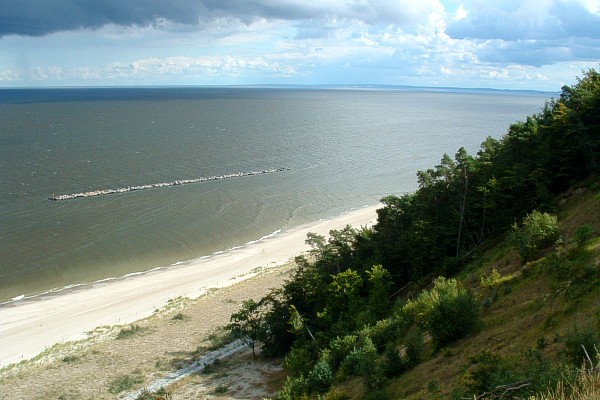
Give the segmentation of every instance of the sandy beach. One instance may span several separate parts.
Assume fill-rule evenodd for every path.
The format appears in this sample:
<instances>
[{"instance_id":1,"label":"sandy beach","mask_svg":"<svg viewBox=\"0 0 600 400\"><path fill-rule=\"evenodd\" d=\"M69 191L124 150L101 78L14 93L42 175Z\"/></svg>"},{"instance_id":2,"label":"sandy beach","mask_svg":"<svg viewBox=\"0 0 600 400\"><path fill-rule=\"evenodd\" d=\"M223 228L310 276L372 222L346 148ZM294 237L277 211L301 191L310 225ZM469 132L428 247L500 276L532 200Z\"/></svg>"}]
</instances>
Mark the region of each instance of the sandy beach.
<instances>
[{"instance_id":1,"label":"sandy beach","mask_svg":"<svg viewBox=\"0 0 600 400\"><path fill-rule=\"evenodd\" d=\"M157 309L162 308L169 300L179 297L197 298L212 289L229 286L254 276L261 271L279 266L309 249L305 243L306 233L312 232L326 236L330 230L342 228L347 225L357 227L371 225L376 222L376 209L380 206L370 206L344 214L334 219L323 220L281 232L276 236L223 253L158 270L117 280L100 283L83 289L39 299L24 301L0 308L0 367L31 358L55 344L86 338L86 333L100 326L131 323L149 316Z\"/></svg>"}]
</instances>

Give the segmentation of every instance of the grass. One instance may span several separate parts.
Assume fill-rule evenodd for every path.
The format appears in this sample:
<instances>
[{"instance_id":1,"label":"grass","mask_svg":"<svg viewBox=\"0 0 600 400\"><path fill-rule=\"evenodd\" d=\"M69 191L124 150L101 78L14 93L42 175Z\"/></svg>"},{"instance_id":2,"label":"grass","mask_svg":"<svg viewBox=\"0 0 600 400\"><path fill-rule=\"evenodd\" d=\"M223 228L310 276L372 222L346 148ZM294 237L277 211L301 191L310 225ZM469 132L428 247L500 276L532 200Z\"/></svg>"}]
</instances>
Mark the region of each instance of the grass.
<instances>
[{"instance_id":1,"label":"grass","mask_svg":"<svg viewBox=\"0 0 600 400\"><path fill-rule=\"evenodd\" d=\"M66 363L74 363L79 361L80 359L80 357L73 355L68 355L64 357L63 357L62 361Z\"/></svg>"},{"instance_id":2,"label":"grass","mask_svg":"<svg viewBox=\"0 0 600 400\"><path fill-rule=\"evenodd\" d=\"M171 319L172 320L178 321L182 321L186 318L184 314L182 312L178 312L178 313L174 315Z\"/></svg>"},{"instance_id":3,"label":"grass","mask_svg":"<svg viewBox=\"0 0 600 400\"><path fill-rule=\"evenodd\" d=\"M215 330L209 334L207 339L208 343L207 350L215 350L220 348L232 342L234 338L230 331L225 331L223 327Z\"/></svg>"},{"instance_id":4,"label":"grass","mask_svg":"<svg viewBox=\"0 0 600 400\"><path fill-rule=\"evenodd\" d=\"M123 328L117 333L116 338L118 340L126 339L130 338L143 331L143 328L136 324L134 324Z\"/></svg>"},{"instance_id":5,"label":"grass","mask_svg":"<svg viewBox=\"0 0 600 400\"><path fill-rule=\"evenodd\" d=\"M465 383L469 360L485 350L513 363L514 367L531 374L535 366L527 364L526 354L536 354L547 362L564 363L566 343L573 326L584 326L586 321L595 320L595 327L600 326L599 288L598 281L600 264L600 196L585 192L568 200L560 210L562 235L565 243L573 243L578 228L587 225L592 227L593 234L581 249L585 254L572 256L575 261L585 263L587 271L577 270L584 279L577 279L572 275L565 278L550 271L544 264L558 250L550 249L542 254L540 260L523 265L517 254L504 242L488 247L480 259L459 274L464 284L472 288L482 301L487 298L492 300L482 311L482 326L480 330L453 344L445 351L434 354L402 375L391 380L385 390L390 399L450 399L454 388ZM581 373L576 384L564 379L533 399L540 400L576 399L581 400L600 399L600 371L593 374ZM355 394L349 399L362 399L363 395Z\"/></svg>"},{"instance_id":6,"label":"grass","mask_svg":"<svg viewBox=\"0 0 600 400\"><path fill-rule=\"evenodd\" d=\"M216 373L220 368L220 364L219 360L215 360L215 361L209 364L208 364L202 369L201 374L206 375L208 375Z\"/></svg>"},{"instance_id":7,"label":"grass","mask_svg":"<svg viewBox=\"0 0 600 400\"><path fill-rule=\"evenodd\" d=\"M163 388L159 390L155 393L151 393L144 389L140 395L135 399L137 400L168 400L172 399L172 397L171 393L167 390Z\"/></svg>"},{"instance_id":8,"label":"grass","mask_svg":"<svg viewBox=\"0 0 600 400\"><path fill-rule=\"evenodd\" d=\"M155 309L154 312L155 315L167 315L171 314L178 313L187 308L197 300L182 296L177 296L179 297L169 299L163 307Z\"/></svg>"},{"instance_id":9,"label":"grass","mask_svg":"<svg viewBox=\"0 0 600 400\"><path fill-rule=\"evenodd\" d=\"M595 400L600 399L600 371L590 371L584 370L579 372L579 376L576 382L572 383L565 382L564 380L559 381L556 387L550 389L545 393L541 394L534 399L537 400L565 400L569 399L586 400Z\"/></svg>"},{"instance_id":10,"label":"grass","mask_svg":"<svg viewBox=\"0 0 600 400\"><path fill-rule=\"evenodd\" d=\"M225 394L227 393L229 389L228 385L220 384L215 388L214 393L215 394L219 395L220 394Z\"/></svg>"},{"instance_id":11,"label":"grass","mask_svg":"<svg viewBox=\"0 0 600 400\"><path fill-rule=\"evenodd\" d=\"M143 383L143 379L139 370L133 371L133 375L121 375L113 379L110 383L108 388L108 392L112 394L117 394L131 389L136 385Z\"/></svg>"}]
</instances>

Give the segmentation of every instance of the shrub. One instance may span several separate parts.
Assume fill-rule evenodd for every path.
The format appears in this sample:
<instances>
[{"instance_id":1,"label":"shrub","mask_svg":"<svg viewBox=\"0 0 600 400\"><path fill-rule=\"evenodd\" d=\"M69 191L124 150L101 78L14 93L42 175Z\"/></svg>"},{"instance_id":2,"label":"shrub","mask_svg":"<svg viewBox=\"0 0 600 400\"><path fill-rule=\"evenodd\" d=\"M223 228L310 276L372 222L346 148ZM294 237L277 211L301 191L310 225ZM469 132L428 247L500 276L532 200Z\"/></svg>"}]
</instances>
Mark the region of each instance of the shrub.
<instances>
[{"instance_id":1,"label":"shrub","mask_svg":"<svg viewBox=\"0 0 600 400\"><path fill-rule=\"evenodd\" d=\"M358 337L353 335L347 335L343 337L338 337L331 341L330 346L330 352L329 354L331 366L336 370L345 358L356 346L358 341Z\"/></svg>"},{"instance_id":2,"label":"shrub","mask_svg":"<svg viewBox=\"0 0 600 400\"><path fill-rule=\"evenodd\" d=\"M498 271L494 268L489 275L482 275L480 279L480 283L483 288L488 289L493 289L495 288L502 277Z\"/></svg>"},{"instance_id":3,"label":"shrub","mask_svg":"<svg viewBox=\"0 0 600 400\"><path fill-rule=\"evenodd\" d=\"M391 396L386 392L382 390L379 390L368 393L366 396L365 394L364 400L387 400L391 399Z\"/></svg>"},{"instance_id":4,"label":"shrub","mask_svg":"<svg viewBox=\"0 0 600 400\"><path fill-rule=\"evenodd\" d=\"M135 324L128 327L125 327L121 329L118 333L116 337L118 340L130 338L143 330L139 325Z\"/></svg>"},{"instance_id":5,"label":"shrub","mask_svg":"<svg viewBox=\"0 0 600 400\"><path fill-rule=\"evenodd\" d=\"M304 375L309 372L313 365L315 361L315 352L308 349L304 347L294 347L286 357L284 361L284 367L287 373L294 376Z\"/></svg>"},{"instance_id":6,"label":"shrub","mask_svg":"<svg viewBox=\"0 0 600 400\"><path fill-rule=\"evenodd\" d=\"M308 387L307 380L302 376L296 377L292 377L288 376L281 391L278 392L275 397L276 400L296 400L309 399L308 394Z\"/></svg>"},{"instance_id":7,"label":"shrub","mask_svg":"<svg viewBox=\"0 0 600 400\"><path fill-rule=\"evenodd\" d=\"M175 320L183 320L185 319L185 315L182 313L180 312L176 314L170 319Z\"/></svg>"},{"instance_id":8,"label":"shrub","mask_svg":"<svg viewBox=\"0 0 600 400\"><path fill-rule=\"evenodd\" d=\"M333 372L329 364L323 359L320 359L316 364L309 374L307 380L309 386L312 391L316 392L321 394L326 392L333 383Z\"/></svg>"},{"instance_id":9,"label":"shrub","mask_svg":"<svg viewBox=\"0 0 600 400\"><path fill-rule=\"evenodd\" d=\"M575 241L576 245L580 248L588 242L591 237L593 232L591 226L587 225L583 225L576 230L575 235Z\"/></svg>"},{"instance_id":10,"label":"shrub","mask_svg":"<svg viewBox=\"0 0 600 400\"><path fill-rule=\"evenodd\" d=\"M346 357L342 363L341 367L342 371L349 375L358 376L366 376L373 372L377 358L377 352L372 342L369 338L366 338L362 346L354 348Z\"/></svg>"},{"instance_id":11,"label":"shrub","mask_svg":"<svg viewBox=\"0 0 600 400\"><path fill-rule=\"evenodd\" d=\"M465 336L475 328L479 320L479 307L475 298L471 292L461 286L457 280L440 277L435 282L433 290L422 292L415 301L408 302L405 307L405 312L413 314L423 329L429 332L435 345L439 348L445 345Z\"/></svg>"},{"instance_id":12,"label":"shrub","mask_svg":"<svg viewBox=\"0 0 600 400\"><path fill-rule=\"evenodd\" d=\"M405 342L406 350L407 366L411 367L417 365L423 359L425 346L424 341L424 336L422 332L418 329L412 332L406 337Z\"/></svg>"},{"instance_id":13,"label":"shrub","mask_svg":"<svg viewBox=\"0 0 600 400\"><path fill-rule=\"evenodd\" d=\"M369 337L367 337L362 340L361 346L352 350L344 360L341 365L340 371L342 375L361 377L368 389L374 389L380 387L384 379L384 372L375 347Z\"/></svg>"},{"instance_id":14,"label":"shrub","mask_svg":"<svg viewBox=\"0 0 600 400\"><path fill-rule=\"evenodd\" d=\"M400 329L397 318L389 318L378 321L375 325L365 327L360 331L360 335L369 336L376 347L378 352L382 352L387 344L397 339L399 335Z\"/></svg>"},{"instance_id":15,"label":"shrub","mask_svg":"<svg viewBox=\"0 0 600 400\"><path fill-rule=\"evenodd\" d=\"M531 348L526 350L519 369L523 378L528 380L531 383L527 390L531 394L547 390L549 386L554 386L562 378L566 378L569 371L563 368L559 365L553 363L543 355L542 351Z\"/></svg>"},{"instance_id":16,"label":"shrub","mask_svg":"<svg viewBox=\"0 0 600 400\"><path fill-rule=\"evenodd\" d=\"M578 367L590 361L596 365L600 362L600 356L597 351L600 347L600 334L589 324L584 327L574 327L567 332L564 339L565 348L564 353L567 359L573 366Z\"/></svg>"},{"instance_id":17,"label":"shrub","mask_svg":"<svg viewBox=\"0 0 600 400\"><path fill-rule=\"evenodd\" d=\"M523 222L521 227L513 226L514 232L514 239L518 248L520 255L524 261L529 261L537 254L539 250L555 242L559 237L559 228L557 216L551 214L535 210L524 218Z\"/></svg>"},{"instance_id":18,"label":"shrub","mask_svg":"<svg viewBox=\"0 0 600 400\"><path fill-rule=\"evenodd\" d=\"M405 362L401 356L400 352L396 345L390 344L385 352L385 358L384 373L386 377L390 378L398 376L404 372L407 367Z\"/></svg>"},{"instance_id":19,"label":"shrub","mask_svg":"<svg viewBox=\"0 0 600 400\"><path fill-rule=\"evenodd\" d=\"M353 397L350 397L352 396L342 389L338 388L334 388L328 392L327 393L323 398L323 400L349 400Z\"/></svg>"},{"instance_id":20,"label":"shrub","mask_svg":"<svg viewBox=\"0 0 600 400\"><path fill-rule=\"evenodd\" d=\"M478 354L469 358L470 366L460 379L461 386L463 386L463 393L469 393L473 395L490 391L499 386L517 381L520 377L516 376L515 366L499 355L488 350L483 350Z\"/></svg>"},{"instance_id":21,"label":"shrub","mask_svg":"<svg viewBox=\"0 0 600 400\"><path fill-rule=\"evenodd\" d=\"M221 384L217 386L214 391L215 394L224 394L228 392L229 388L227 385L225 385Z\"/></svg>"}]
</instances>

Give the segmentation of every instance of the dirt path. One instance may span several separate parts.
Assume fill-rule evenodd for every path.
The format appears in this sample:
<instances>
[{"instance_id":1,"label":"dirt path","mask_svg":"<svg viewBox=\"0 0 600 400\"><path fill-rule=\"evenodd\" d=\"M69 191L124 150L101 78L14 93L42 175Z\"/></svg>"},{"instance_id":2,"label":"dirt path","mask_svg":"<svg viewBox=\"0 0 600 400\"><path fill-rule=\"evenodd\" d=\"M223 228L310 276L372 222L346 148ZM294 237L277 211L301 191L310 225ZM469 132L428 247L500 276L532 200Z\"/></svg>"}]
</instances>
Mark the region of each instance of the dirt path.
<instances>
[{"instance_id":1,"label":"dirt path","mask_svg":"<svg viewBox=\"0 0 600 400\"><path fill-rule=\"evenodd\" d=\"M279 287L289 275L292 266L288 264L232 286L214 291L198 300L177 299L151 317L128 326L97 329L90 340L58 346L39 359L0 372L0 399L57 399L64 400L87 399L119 399L131 392L180 368L212 349L221 346L217 339L220 329L229 322L230 315L239 309L243 300L250 298L258 299L268 292L270 288ZM213 394L221 399L260 399L271 396L281 384L282 374L277 362L268 363L253 359L250 351L243 351L220 362L208 373L194 374L178 382L168 389L175 399L210 398Z\"/></svg>"}]
</instances>

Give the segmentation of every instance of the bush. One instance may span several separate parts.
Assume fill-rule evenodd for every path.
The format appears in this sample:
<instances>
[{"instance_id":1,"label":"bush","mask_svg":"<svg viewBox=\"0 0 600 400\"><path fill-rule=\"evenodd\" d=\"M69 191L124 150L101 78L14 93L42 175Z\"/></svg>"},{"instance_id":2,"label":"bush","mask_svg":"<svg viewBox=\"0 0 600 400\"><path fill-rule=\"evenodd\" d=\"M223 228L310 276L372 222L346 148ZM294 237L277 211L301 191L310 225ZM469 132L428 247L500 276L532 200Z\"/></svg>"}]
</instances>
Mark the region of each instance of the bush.
<instances>
[{"instance_id":1,"label":"bush","mask_svg":"<svg viewBox=\"0 0 600 400\"><path fill-rule=\"evenodd\" d=\"M342 363L341 368L347 375L360 376L366 376L370 374L374 371L377 358L377 352L372 342L369 338L366 338L362 346L354 348L346 357Z\"/></svg>"},{"instance_id":2,"label":"bush","mask_svg":"<svg viewBox=\"0 0 600 400\"><path fill-rule=\"evenodd\" d=\"M287 373L293 376L306 375L311 369L315 361L315 352L303 347L294 347L286 357L284 361L284 367Z\"/></svg>"},{"instance_id":3,"label":"bush","mask_svg":"<svg viewBox=\"0 0 600 400\"><path fill-rule=\"evenodd\" d=\"M475 395L490 391L501 385L508 384L520 380L521 377L516 374L515 368L516 366L499 355L488 350L483 350L478 354L469 358L470 365L465 373L461 376L460 381L462 387L456 388L464 394Z\"/></svg>"},{"instance_id":4,"label":"bush","mask_svg":"<svg viewBox=\"0 0 600 400\"><path fill-rule=\"evenodd\" d=\"M400 352L395 344L390 344L385 352L385 358L384 373L386 377L390 378L398 376L404 372L407 367L405 362L401 356Z\"/></svg>"},{"instance_id":5,"label":"bush","mask_svg":"<svg viewBox=\"0 0 600 400\"><path fill-rule=\"evenodd\" d=\"M308 394L308 387L307 380L302 376L296 377L292 377L288 376L281 391L278 392L275 397L276 400L296 400L309 399Z\"/></svg>"},{"instance_id":6,"label":"bush","mask_svg":"<svg viewBox=\"0 0 600 400\"><path fill-rule=\"evenodd\" d=\"M387 400L391 399L391 396L386 392L382 390L379 390L368 393L364 398L364 400Z\"/></svg>"},{"instance_id":7,"label":"bush","mask_svg":"<svg viewBox=\"0 0 600 400\"><path fill-rule=\"evenodd\" d=\"M307 380L309 386L312 391L322 394L326 392L333 383L333 372L329 364L323 359L320 359L316 364L312 370L309 374Z\"/></svg>"},{"instance_id":8,"label":"bush","mask_svg":"<svg viewBox=\"0 0 600 400\"><path fill-rule=\"evenodd\" d=\"M475 328L479 320L479 305L471 292L461 286L457 280L440 277L435 282L433 290L421 293L415 301L408 302L405 306L405 312L413 314L423 329L429 332L436 347L439 348L467 335Z\"/></svg>"},{"instance_id":9,"label":"bush","mask_svg":"<svg viewBox=\"0 0 600 400\"><path fill-rule=\"evenodd\" d=\"M575 235L575 242L577 246L577 247L581 248L582 247L588 242L592 235L593 231L590 225L583 225L576 230Z\"/></svg>"},{"instance_id":10,"label":"bush","mask_svg":"<svg viewBox=\"0 0 600 400\"><path fill-rule=\"evenodd\" d=\"M535 210L524 218L522 225L519 229L516 225L513 226L514 232L514 239L518 248L520 255L524 261L528 261L534 258L537 254L539 250L550 245L558 239L560 234L557 216L551 214Z\"/></svg>"},{"instance_id":11,"label":"bush","mask_svg":"<svg viewBox=\"0 0 600 400\"><path fill-rule=\"evenodd\" d=\"M365 384L369 389L379 388L382 383L384 378L384 372L375 347L369 337L363 339L362 346L353 349L343 361L340 370L342 375L362 377Z\"/></svg>"},{"instance_id":12,"label":"bush","mask_svg":"<svg viewBox=\"0 0 600 400\"><path fill-rule=\"evenodd\" d=\"M129 338L143 331L143 328L136 324L127 327L121 328L116 337L117 340L125 339Z\"/></svg>"},{"instance_id":13,"label":"bush","mask_svg":"<svg viewBox=\"0 0 600 400\"><path fill-rule=\"evenodd\" d=\"M419 330L417 330L412 332L406 337L405 342L406 350L407 366L412 367L418 364L423 359L425 343L423 333Z\"/></svg>"},{"instance_id":14,"label":"bush","mask_svg":"<svg viewBox=\"0 0 600 400\"><path fill-rule=\"evenodd\" d=\"M567 332L564 339L565 348L564 353L567 359L573 366L578 367L588 363L591 360L596 366L600 361L600 356L597 351L600 347L600 334L589 324L584 327L574 327Z\"/></svg>"},{"instance_id":15,"label":"bush","mask_svg":"<svg viewBox=\"0 0 600 400\"><path fill-rule=\"evenodd\" d=\"M361 330L360 334L369 336L380 353L384 351L387 343L395 341L406 334L408 324L400 318L393 316L392 317L378 321L375 325L366 327Z\"/></svg>"},{"instance_id":16,"label":"bush","mask_svg":"<svg viewBox=\"0 0 600 400\"><path fill-rule=\"evenodd\" d=\"M329 359L331 366L336 370L342 362L346 357L356 346L358 342L358 337L354 335L347 335L343 337L338 337L331 341L330 346Z\"/></svg>"}]
</instances>

